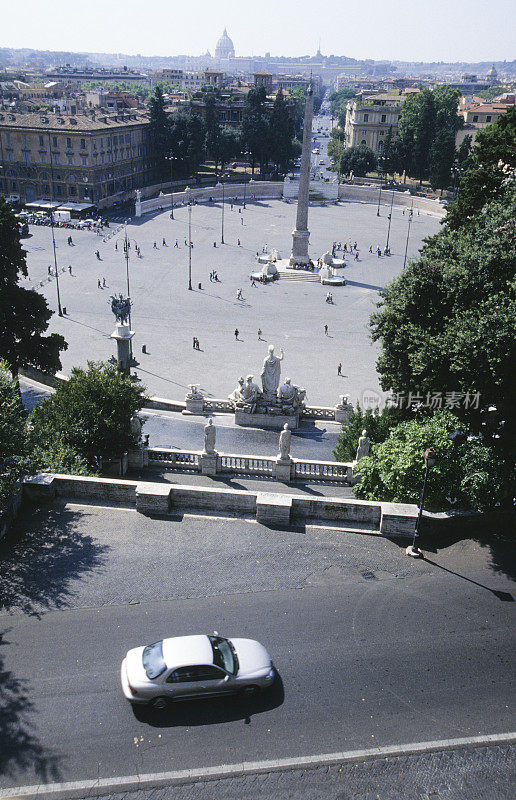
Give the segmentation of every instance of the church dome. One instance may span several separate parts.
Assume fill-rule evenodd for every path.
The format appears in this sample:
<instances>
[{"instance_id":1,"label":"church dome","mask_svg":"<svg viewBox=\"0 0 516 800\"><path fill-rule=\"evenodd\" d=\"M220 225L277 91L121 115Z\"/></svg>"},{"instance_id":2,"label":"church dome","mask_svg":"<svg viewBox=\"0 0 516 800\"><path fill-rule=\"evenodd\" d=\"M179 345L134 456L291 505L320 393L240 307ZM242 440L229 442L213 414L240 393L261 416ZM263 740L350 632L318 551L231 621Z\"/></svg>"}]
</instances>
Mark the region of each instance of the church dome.
<instances>
[{"instance_id":1,"label":"church dome","mask_svg":"<svg viewBox=\"0 0 516 800\"><path fill-rule=\"evenodd\" d=\"M494 63L489 71L488 70L487 76L490 77L496 78L497 76L497 71L494 65Z\"/></svg>"},{"instance_id":2,"label":"church dome","mask_svg":"<svg viewBox=\"0 0 516 800\"><path fill-rule=\"evenodd\" d=\"M225 28L223 33L216 45L215 52L215 56L218 58L235 58L235 53L234 46L232 41L228 35Z\"/></svg>"}]
</instances>

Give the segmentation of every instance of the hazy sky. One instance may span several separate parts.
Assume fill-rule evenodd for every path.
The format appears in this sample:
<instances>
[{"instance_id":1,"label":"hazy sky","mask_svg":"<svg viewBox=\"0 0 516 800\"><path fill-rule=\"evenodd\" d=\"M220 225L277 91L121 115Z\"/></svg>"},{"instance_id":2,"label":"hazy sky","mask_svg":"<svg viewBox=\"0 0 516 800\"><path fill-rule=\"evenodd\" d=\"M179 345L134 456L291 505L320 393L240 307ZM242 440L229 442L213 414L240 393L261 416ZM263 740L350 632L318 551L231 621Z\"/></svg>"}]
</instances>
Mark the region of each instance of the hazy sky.
<instances>
[{"instance_id":1,"label":"hazy sky","mask_svg":"<svg viewBox=\"0 0 516 800\"><path fill-rule=\"evenodd\" d=\"M49 3L38 0L1 0L0 46L55 50L137 53L148 55L202 54L208 50L214 55L216 41L225 26L233 40L237 55L298 55L315 53L320 39L322 52L359 58L433 61L472 61L511 60L515 58L516 0L336 0L246 0L145 0L87 0L77 3Z\"/></svg>"}]
</instances>

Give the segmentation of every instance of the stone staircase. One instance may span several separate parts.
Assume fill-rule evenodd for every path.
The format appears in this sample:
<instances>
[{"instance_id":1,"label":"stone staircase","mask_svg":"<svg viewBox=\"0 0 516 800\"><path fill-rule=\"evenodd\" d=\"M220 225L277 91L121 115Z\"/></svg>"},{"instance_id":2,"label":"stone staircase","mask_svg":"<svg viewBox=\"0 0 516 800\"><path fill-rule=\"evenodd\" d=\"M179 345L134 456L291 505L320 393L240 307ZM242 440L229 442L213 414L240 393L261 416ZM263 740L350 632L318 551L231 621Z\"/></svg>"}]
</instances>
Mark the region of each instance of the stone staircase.
<instances>
[{"instance_id":1,"label":"stone staircase","mask_svg":"<svg viewBox=\"0 0 516 800\"><path fill-rule=\"evenodd\" d=\"M318 273L308 272L303 271L299 270L293 270L288 272L279 272L278 275L280 280L300 281L309 282L315 282L320 283L320 277Z\"/></svg>"}]
</instances>

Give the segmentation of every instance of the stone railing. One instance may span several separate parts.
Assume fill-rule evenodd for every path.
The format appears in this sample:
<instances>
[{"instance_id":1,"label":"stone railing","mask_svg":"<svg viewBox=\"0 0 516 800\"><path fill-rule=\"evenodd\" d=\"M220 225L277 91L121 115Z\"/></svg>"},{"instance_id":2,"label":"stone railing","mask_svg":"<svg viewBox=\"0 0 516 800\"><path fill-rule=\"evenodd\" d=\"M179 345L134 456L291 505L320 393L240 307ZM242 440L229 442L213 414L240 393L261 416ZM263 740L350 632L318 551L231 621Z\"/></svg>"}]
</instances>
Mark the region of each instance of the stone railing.
<instances>
[{"instance_id":1,"label":"stone railing","mask_svg":"<svg viewBox=\"0 0 516 800\"><path fill-rule=\"evenodd\" d=\"M335 408L329 407L319 407L305 406L301 413L301 418L310 419L322 419L326 420L335 421Z\"/></svg>"},{"instance_id":2,"label":"stone railing","mask_svg":"<svg viewBox=\"0 0 516 800\"><path fill-rule=\"evenodd\" d=\"M246 474L251 475L266 475L273 476L276 459L265 457L237 455L229 455L219 455L217 461L217 471L222 473Z\"/></svg>"},{"instance_id":3,"label":"stone railing","mask_svg":"<svg viewBox=\"0 0 516 800\"><path fill-rule=\"evenodd\" d=\"M201 453L196 451L176 450L171 450L164 448L148 448L149 464L165 464L173 469L180 470L201 472Z\"/></svg>"},{"instance_id":4,"label":"stone railing","mask_svg":"<svg viewBox=\"0 0 516 800\"><path fill-rule=\"evenodd\" d=\"M201 472L206 475L212 475L228 473L255 476L269 476L276 479L286 481L298 480L325 481L353 484L353 462L331 462L290 458L282 461L279 457L234 454L208 453L200 451L175 450L163 448L148 448L148 463L152 466L162 465L174 470Z\"/></svg>"},{"instance_id":5,"label":"stone railing","mask_svg":"<svg viewBox=\"0 0 516 800\"><path fill-rule=\"evenodd\" d=\"M186 187L184 191L157 195L159 196L146 200L136 201L135 208L137 217L154 211L170 209L173 201L174 207L184 205L190 202L202 203L211 201L216 202L222 201L223 196L222 183L217 185L199 188ZM246 203L254 200L273 199L281 199L283 191L283 182L257 181L251 180L247 183L224 184L224 198L226 203L231 203L234 198L241 200L245 197Z\"/></svg>"},{"instance_id":6,"label":"stone railing","mask_svg":"<svg viewBox=\"0 0 516 800\"><path fill-rule=\"evenodd\" d=\"M232 403L228 400L216 399L204 398L203 403L203 413L208 412L233 413L234 409Z\"/></svg>"},{"instance_id":7,"label":"stone railing","mask_svg":"<svg viewBox=\"0 0 516 800\"><path fill-rule=\"evenodd\" d=\"M344 184L340 184L339 189L339 200L347 202L359 202L377 204L380 196L382 209L385 206L390 207L392 190L387 187L382 187L381 196L379 187ZM412 196L407 188L407 192L394 191L392 199L394 207L398 206L408 208L412 207L417 210L441 217L445 216L446 210L444 206L436 199L414 196Z\"/></svg>"}]
</instances>

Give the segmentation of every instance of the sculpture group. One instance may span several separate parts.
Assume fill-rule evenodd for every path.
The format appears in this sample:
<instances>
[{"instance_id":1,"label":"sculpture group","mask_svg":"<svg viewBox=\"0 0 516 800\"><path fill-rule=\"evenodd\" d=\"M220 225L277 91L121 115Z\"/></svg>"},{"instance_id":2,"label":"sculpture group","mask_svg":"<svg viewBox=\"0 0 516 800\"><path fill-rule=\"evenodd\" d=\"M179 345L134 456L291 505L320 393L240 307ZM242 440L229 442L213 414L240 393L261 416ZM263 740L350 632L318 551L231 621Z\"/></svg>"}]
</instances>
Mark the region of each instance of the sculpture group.
<instances>
[{"instance_id":1,"label":"sculpture group","mask_svg":"<svg viewBox=\"0 0 516 800\"><path fill-rule=\"evenodd\" d=\"M277 418L283 417L287 418L298 417L304 406L306 391L302 388L292 385L290 378L286 378L284 383L280 386L281 363L284 357L283 349L280 356L274 355L274 345L269 345L268 354L264 360L260 375L262 384L261 388L253 381L254 375L247 375L246 379L240 377L236 388L228 397L234 408L235 414L272 417Z\"/></svg>"}]
</instances>

